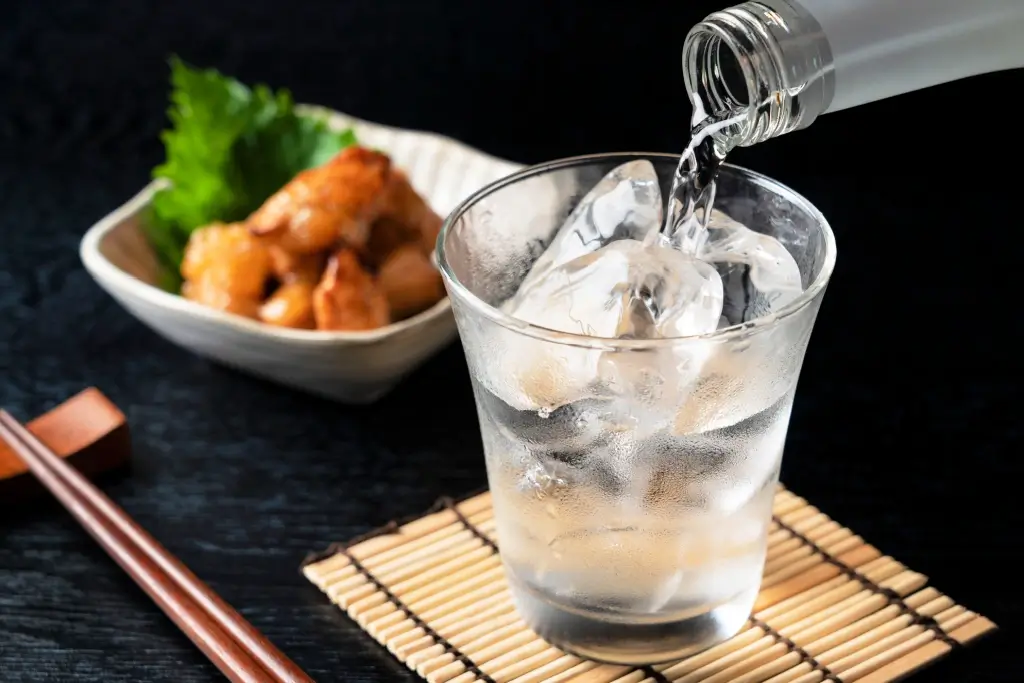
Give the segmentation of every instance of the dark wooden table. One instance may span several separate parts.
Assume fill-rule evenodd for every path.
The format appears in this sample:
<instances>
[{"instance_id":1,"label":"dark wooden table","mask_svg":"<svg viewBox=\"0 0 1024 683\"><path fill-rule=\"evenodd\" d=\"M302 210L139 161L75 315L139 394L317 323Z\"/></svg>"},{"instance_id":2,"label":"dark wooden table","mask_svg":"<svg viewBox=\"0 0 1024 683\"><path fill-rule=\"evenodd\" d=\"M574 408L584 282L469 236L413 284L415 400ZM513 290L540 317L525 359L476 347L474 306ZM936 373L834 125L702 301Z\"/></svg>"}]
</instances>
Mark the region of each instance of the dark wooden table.
<instances>
[{"instance_id":1,"label":"dark wooden table","mask_svg":"<svg viewBox=\"0 0 1024 683\"><path fill-rule=\"evenodd\" d=\"M671 16L654 3L478 2L220 3L189 1L157 4L109 1L20 4L0 27L0 404L27 420L87 385L99 385L127 414L134 434L135 468L103 486L141 523L320 681L416 680L300 577L297 567L306 552L428 506L440 494L459 494L484 484L484 472L473 402L460 347L452 345L373 407L353 408L322 401L236 374L189 355L152 334L94 285L78 261L77 244L85 228L140 188L162 153L157 141L166 97L165 56L172 51L243 77L291 87L299 100L323 103L370 119L450 134L492 153L525 162L595 151L681 148L687 112L678 65L682 35L712 4L679 3ZM812 128L737 155L737 161L779 178L816 202L834 224L841 256L803 369L782 475L789 486L963 603L1002 624L1003 632L914 678L921 681L1010 681L1024 678L1014 641L1022 608L1019 527L1012 522L1021 497L1021 430L1010 409L1019 396L1019 217L1021 142L981 131L963 147L954 98L1011 88L1017 73L984 77L825 117ZM219 675L61 509L45 503L0 517L0 679L4 681L212 681ZM584 97L626 83L649 88L645 107L625 98ZM633 64L614 52L628 47Z\"/></svg>"}]
</instances>

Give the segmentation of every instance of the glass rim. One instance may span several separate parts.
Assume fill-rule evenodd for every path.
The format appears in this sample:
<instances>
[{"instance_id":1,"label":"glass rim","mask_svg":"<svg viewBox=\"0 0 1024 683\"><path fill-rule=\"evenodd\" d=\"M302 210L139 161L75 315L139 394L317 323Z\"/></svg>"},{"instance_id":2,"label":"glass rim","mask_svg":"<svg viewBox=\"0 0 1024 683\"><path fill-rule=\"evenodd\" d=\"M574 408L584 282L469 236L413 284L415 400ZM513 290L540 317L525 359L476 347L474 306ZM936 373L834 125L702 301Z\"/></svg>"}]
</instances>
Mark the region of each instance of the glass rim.
<instances>
[{"instance_id":1,"label":"glass rim","mask_svg":"<svg viewBox=\"0 0 1024 683\"><path fill-rule=\"evenodd\" d=\"M824 236L825 257L817 276L798 297L775 313L702 334L646 339L626 339L599 337L560 331L530 323L510 315L482 300L460 281L446 258L444 243L454 224L476 204L486 197L528 178L564 168L602 161L642 158L678 162L679 155L642 152L614 152L574 156L527 166L488 184L459 203L445 218L435 244L435 254L439 270L447 284L449 293L465 302L477 313L507 329L535 338L565 345L606 350L648 350L693 341L717 341L741 338L763 330L773 329L812 303L826 288L834 268L836 257L836 246L833 232L827 220L814 204L793 189L770 177L737 165L726 163L721 167L737 173L745 179L755 179L775 193L798 206L817 222Z\"/></svg>"}]
</instances>

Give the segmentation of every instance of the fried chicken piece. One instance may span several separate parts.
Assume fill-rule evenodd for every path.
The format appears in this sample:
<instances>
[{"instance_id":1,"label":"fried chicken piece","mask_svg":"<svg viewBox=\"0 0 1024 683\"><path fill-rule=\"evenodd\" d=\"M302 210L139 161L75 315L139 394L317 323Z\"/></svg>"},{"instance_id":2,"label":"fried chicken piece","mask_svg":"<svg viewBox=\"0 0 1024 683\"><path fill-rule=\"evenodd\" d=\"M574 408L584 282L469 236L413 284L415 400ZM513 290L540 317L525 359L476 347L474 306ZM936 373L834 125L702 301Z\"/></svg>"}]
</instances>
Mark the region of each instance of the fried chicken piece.
<instances>
[{"instance_id":1,"label":"fried chicken piece","mask_svg":"<svg viewBox=\"0 0 1024 683\"><path fill-rule=\"evenodd\" d=\"M366 243L370 225L377 216L384 196L384 189L390 167L390 159L386 155L358 146L350 146L322 165L299 173L249 217L248 224L253 234L263 237L294 254L311 254L330 249L340 241L351 247L362 248Z\"/></svg>"},{"instance_id":2,"label":"fried chicken piece","mask_svg":"<svg viewBox=\"0 0 1024 683\"><path fill-rule=\"evenodd\" d=\"M259 309L259 319L267 324L283 327L301 329L313 329L315 325L313 309L313 299L314 283L300 281L282 284L267 300Z\"/></svg>"},{"instance_id":3,"label":"fried chicken piece","mask_svg":"<svg viewBox=\"0 0 1024 683\"><path fill-rule=\"evenodd\" d=\"M268 246L272 273L278 281L284 284L289 284L299 282L315 285L321 277L327 261L327 254L323 252L311 254L294 254L277 245Z\"/></svg>"},{"instance_id":4,"label":"fried chicken piece","mask_svg":"<svg viewBox=\"0 0 1024 683\"><path fill-rule=\"evenodd\" d=\"M424 255L417 244L409 243L393 251L381 267L378 274L378 283L386 298L390 309L392 320L400 320L425 310L444 297L445 293L440 273L433 266L428 257Z\"/></svg>"},{"instance_id":5,"label":"fried chicken piece","mask_svg":"<svg viewBox=\"0 0 1024 683\"><path fill-rule=\"evenodd\" d=\"M181 273L185 281L182 287L182 295L189 300L215 309L249 318L255 319L270 270L270 257L264 245L241 224L214 223L193 231L186 247L181 267Z\"/></svg>"},{"instance_id":6,"label":"fried chicken piece","mask_svg":"<svg viewBox=\"0 0 1024 683\"><path fill-rule=\"evenodd\" d=\"M218 273L214 271L208 271L195 280L186 281L182 288L182 294L185 298L210 308L257 320L260 305L257 297L234 293L224 286L218 277Z\"/></svg>"},{"instance_id":7,"label":"fried chicken piece","mask_svg":"<svg viewBox=\"0 0 1024 683\"><path fill-rule=\"evenodd\" d=\"M354 250L343 247L331 257L323 278L313 292L313 307L317 330L346 330L351 331L376 329L389 323L388 302L371 275L363 269Z\"/></svg>"},{"instance_id":8,"label":"fried chicken piece","mask_svg":"<svg viewBox=\"0 0 1024 683\"><path fill-rule=\"evenodd\" d=\"M381 211L382 218L388 218L407 228L409 232L409 238L418 242L422 251L428 255L435 249L435 243L443 221L416 191L411 184L407 175L399 169L393 167L389 176L383 205Z\"/></svg>"},{"instance_id":9,"label":"fried chicken piece","mask_svg":"<svg viewBox=\"0 0 1024 683\"><path fill-rule=\"evenodd\" d=\"M187 282L197 283L195 289L203 292L201 299L216 299L212 291L219 288L224 294L256 300L262 297L270 269L270 256L264 244L250 234L244 225L237 223L232 224L215 223L193 231L186 246L180 272Z\"/></svg>"}]
</instances>

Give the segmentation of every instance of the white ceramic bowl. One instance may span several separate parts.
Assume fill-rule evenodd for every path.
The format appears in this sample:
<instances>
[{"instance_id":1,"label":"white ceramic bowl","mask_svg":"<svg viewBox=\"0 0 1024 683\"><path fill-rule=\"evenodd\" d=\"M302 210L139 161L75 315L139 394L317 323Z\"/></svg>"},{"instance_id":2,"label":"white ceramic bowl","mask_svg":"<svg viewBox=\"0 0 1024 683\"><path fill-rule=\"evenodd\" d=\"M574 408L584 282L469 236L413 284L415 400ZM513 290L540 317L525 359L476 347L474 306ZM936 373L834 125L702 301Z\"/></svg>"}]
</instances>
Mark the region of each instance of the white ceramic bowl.
<instances>
[{"instance_id":1,"label":"white ceramic bowl","mask_svg":"<svg viewBox=\"0 0 1024 683\"><path fill-rule=\"evenodd\" d=\"M137 195L93 226L83 238L79 252L86 268L98 284L141 321L168 340L202 356L250 374L345 403L369 403L383 396L410 372L453 339L456 332L448 299L413 317L377 330L362 332L326 332L278 328L202 306L154 286L160 269L140 226L140 215L161 183L155 180ZM407 172L412 183L438 214L445 216L464 199L481 187L521 168L519 164L497 159L453 140L434 134L391 128L316 107L304 106L304 111L325 114L334 128L353 127L360 143L389 153L395 165Z\"/></svg>"}]
</instances>

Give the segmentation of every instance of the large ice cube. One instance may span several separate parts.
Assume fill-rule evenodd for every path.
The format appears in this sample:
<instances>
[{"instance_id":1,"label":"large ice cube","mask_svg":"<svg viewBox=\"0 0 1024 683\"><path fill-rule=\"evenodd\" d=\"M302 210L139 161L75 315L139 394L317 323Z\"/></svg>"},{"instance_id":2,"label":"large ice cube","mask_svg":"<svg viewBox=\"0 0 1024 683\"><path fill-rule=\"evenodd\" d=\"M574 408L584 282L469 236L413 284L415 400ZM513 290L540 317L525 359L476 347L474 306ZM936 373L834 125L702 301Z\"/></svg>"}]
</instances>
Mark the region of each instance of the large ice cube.
<instances>
[{"instance_id":1,"label":"large ice cube","mask_svg":"<svg viewBox=\"0 0 1024 683\"><path fill-rule=\"evenodd\" d=\"M714 267L674 248L643 243L633 239L621 239L551 270L506 309L519 320L557 331L603 338L658 338L697 335L714 331L718 326L722 310L723 294L721 278ZM637 410L660 403L664 396L673 400L681 382L689 382L699 371L703 358L695 357L688 346L679 354L604 353L590 349L523 338L504 354L500 374L505 375L499 395L516 409L552 409L591 395L598 384L618 399L634 402Z\"/></svg>"},{"instance_id":2,"label":"large ice cube","mask_svg":"<svg viewBox=\"0 0 1024 683\"><path fill-rule=\"evenodd\" d=\"M636 160L619 166L612 170L583 197L560 228L549 246L534 264L513 299L525 295L533 285L541 280L553 270L581 256L593 252L612 241L625 238L639 240L660 229L663 215L663 206L658 177L652 164L646 160Z\"/></svg>"}]
</instances>

